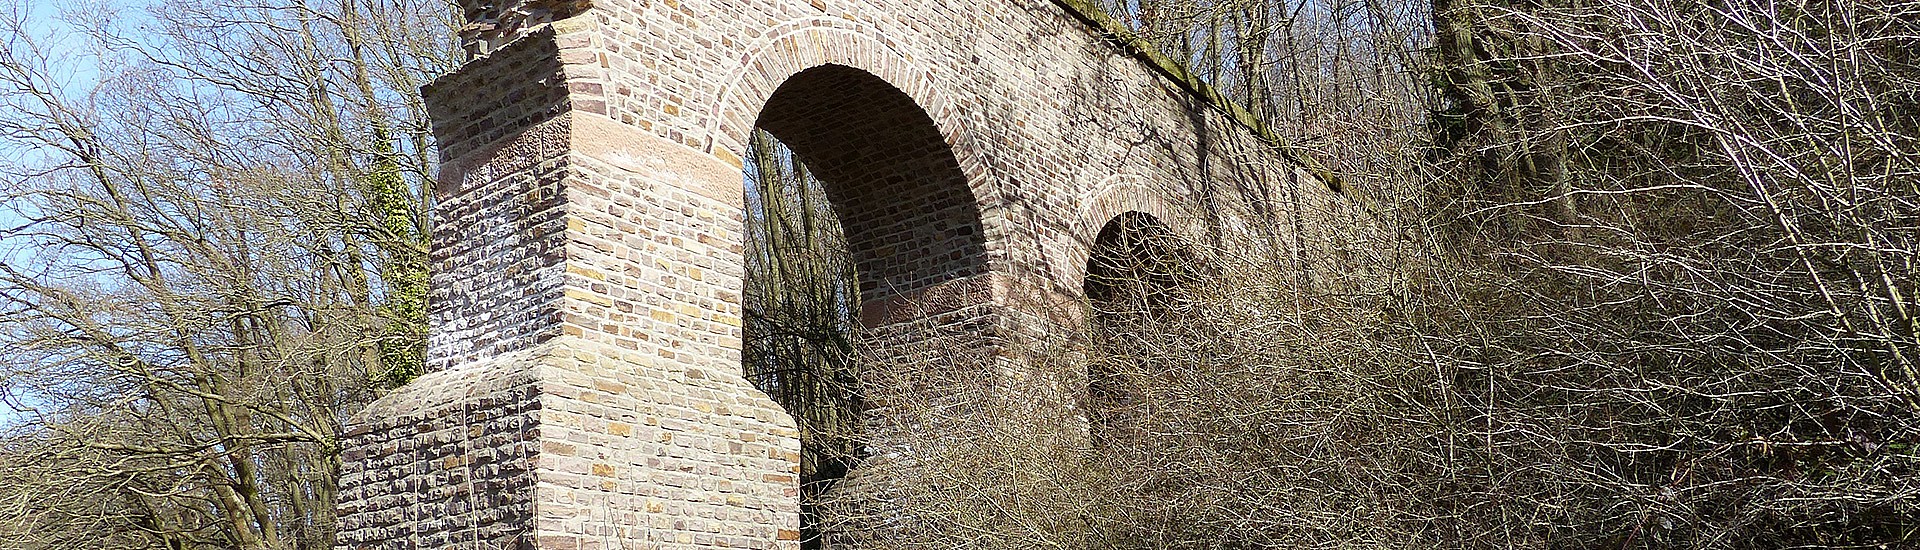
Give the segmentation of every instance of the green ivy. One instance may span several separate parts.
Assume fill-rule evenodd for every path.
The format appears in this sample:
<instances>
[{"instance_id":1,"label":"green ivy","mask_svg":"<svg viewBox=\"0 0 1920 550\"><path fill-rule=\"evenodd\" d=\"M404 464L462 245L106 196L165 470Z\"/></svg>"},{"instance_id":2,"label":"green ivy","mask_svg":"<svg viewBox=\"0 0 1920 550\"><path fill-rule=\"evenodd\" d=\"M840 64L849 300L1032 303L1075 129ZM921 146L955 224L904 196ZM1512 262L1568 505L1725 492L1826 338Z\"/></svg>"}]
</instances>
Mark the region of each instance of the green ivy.
<instances>
[{"instance_id":1,"label":"green ivy","mask_svg":"<svg viewBox=\"0 0 1920 550\"><path fill-rule=\"evenodd\" d=\"M375 159L366 181L371 213L379 218L383 233L376 240L382 253L381 277L385 284L385 300L378 308L378 313L384 322L378 340L381 367L372 374L376 382L389 389L403 386L419 376L424 369L428 268L424 253L426 236L414 222L415 201L404 180L396 154L383 130L377 130Z\"/></svg>"}]
</instances>

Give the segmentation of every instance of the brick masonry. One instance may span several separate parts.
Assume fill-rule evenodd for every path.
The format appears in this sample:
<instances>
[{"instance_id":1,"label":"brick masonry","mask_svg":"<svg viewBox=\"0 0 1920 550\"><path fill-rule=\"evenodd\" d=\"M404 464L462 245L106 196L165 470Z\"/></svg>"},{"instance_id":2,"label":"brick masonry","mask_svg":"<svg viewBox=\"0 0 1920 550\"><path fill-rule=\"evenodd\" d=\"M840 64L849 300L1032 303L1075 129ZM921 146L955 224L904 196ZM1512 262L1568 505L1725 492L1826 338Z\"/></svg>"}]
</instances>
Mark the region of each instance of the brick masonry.
<instances>
[{"instance_id":1,"label":"brick masonry","mask_svg":"<svg viewBox=\"0 0 1920 550\"><path fill-rule=\"evenodd\" d=\"M1008 392L1071 393L1070 377L1028 376L1018 340L1043 339L1081 322L1081 290L1090 246L1105 223L1128 211L1147 212L1206 249L1259 249L1295 260L1306 272L1363 269L1372 264L1352 256L1376 238L1364 208L1263 135L1072 12L1072 2L1024 0L464 0L470 23L461 33L474 60L426 88L443 162L436 199L428 374L358 414L344 443L339 548L798 548L797 431L783 410L740 377L743 143L756 124L776 134L821 175L849 236L861 278L863 322L884 340L921 341L937 326L950 346L982 351Z\"/></svg>"}]
</instances>

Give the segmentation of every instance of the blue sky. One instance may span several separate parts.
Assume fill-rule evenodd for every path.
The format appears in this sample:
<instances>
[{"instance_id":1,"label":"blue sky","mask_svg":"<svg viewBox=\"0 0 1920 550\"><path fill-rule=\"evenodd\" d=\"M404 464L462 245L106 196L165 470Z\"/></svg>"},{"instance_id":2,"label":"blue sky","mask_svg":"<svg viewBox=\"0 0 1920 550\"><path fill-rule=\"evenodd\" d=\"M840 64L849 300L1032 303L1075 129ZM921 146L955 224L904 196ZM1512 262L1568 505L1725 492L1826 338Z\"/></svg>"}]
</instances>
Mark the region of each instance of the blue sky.
<instances>
[{"instance_id":1,"label":"blue sky","mask_svg":"<svg viewBox=\"0 0 1920 550\"><path fill-rule=\"evenodd\" d=\"M97 65L78 55L84 48L81 38L65 20L66 12L83 7L73 2L39 0L0 1L0 9L25 11L25 30L44 49L53 53L66 55L60 62L64 69L54 76L56 89L65 94L81 93L100 77ZM30 268L36 263L35 251L30 244L0 235L0 262ZM0 162L9 165L31 165L39 163L39 153L0 141ZM24 420L24 415L13 406L21 403L21 396L13 395L0 404L0 430ZM19 204L0 203L0 229L14 229L24 222ZM6 367L0 367L0 376L5 376ZM0 392L7 389L4 384L0 384Z\"/></svg>"},{"instance_id":2,"label":"blue sky","mask_svg":"<svg viewBox=\"0 0 1920 550\"><path fill-rule=\"evenodd\" d=\"M82 49L81 39L63 19L63 12L78 7L68 2L40 0L10 1L0 0L0 8L25 10L27 31L42 48L58 52L75 52ZM99 78L96 64L83 62L76 56L70 56L71 63L63 63L67 70L57 76L55 85L66 93L85 87ZM22 149L0 141L0 153L6 164L34 164L36 153ZM0 228L15 228L22 221L14 205L0 203ZM18 259L18 251L0 240L0 261L13 261Z\"/></svg>"}]
</instances>

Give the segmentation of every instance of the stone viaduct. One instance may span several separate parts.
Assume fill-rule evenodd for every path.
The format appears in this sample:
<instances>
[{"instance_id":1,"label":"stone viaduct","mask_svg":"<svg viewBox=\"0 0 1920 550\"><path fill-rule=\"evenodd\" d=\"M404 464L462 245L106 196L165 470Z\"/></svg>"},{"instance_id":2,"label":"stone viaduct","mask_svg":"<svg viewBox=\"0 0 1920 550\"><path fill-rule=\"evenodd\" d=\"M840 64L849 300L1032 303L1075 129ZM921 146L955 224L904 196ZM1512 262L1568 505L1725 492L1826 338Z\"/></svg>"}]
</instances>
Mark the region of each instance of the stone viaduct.
<instances>
[{"instance_id":1,"label":"stone viaduct","mask_svg":"<svg viewBox=\"0 0 1920 550\"><path fill-rule=\"evenodd\" d=\"M1261 248L1309 269L1342 269L1338 243L1362 238L1368 213L1336 177L1080 0L461 0L469 23L461 34L472 60L425 88L443 161L436 196L428 373L357 415L343 444L340 548L798 548L797 430L783 409L742 378L743 145L756 124L782 139L823 179L848 235L860 277L862 324L875 331L934 324L959 327L975 336L951 344L985 350L1016 371L1022 360L1007 344L1079 324L1089 247L1108 222L1129 211L1149 214L1186 238L1218 249Z\"/></svg>"}]
</instances>

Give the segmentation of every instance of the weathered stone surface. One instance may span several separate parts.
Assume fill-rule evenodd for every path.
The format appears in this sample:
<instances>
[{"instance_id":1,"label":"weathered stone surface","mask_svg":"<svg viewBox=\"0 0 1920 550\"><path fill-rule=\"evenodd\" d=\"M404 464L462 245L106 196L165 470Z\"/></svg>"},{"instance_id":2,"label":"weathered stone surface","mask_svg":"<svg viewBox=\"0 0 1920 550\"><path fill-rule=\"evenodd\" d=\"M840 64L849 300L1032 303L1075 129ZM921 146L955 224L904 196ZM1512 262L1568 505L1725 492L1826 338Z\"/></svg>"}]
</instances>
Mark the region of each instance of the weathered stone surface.
<instances>
[{"instance_id":1,"label":"weathered stone surface","mask_svg":"<svg viewBox=\"0 0 1920 550\"><path fill-rule=\"evenodd\" d=\"M1070 408L1072 379L1031 372L1017 344L1081 322L1080 295L1090 246L1105 223L1125 212L1147 212L1198 244L1273 252L1310 271L1372 265L1348 254L1375 237L1363 209L1243 121L1051 0L620 0L487 3L467 1L474 61L426 88L443 159L435 219L428 375L359 414L345 443L341 548L798 548L797 434L785 412L740 377L743 143L755 124L777 134L822 177L849 236L861 279L862 319L879 341L978 352L1006 390Z\"/></svg>"}]
</instances>

